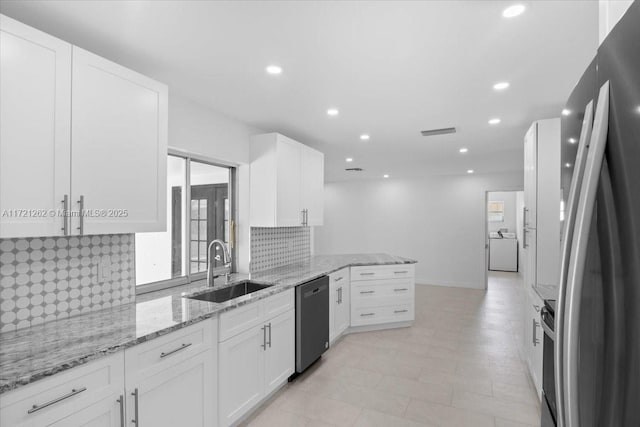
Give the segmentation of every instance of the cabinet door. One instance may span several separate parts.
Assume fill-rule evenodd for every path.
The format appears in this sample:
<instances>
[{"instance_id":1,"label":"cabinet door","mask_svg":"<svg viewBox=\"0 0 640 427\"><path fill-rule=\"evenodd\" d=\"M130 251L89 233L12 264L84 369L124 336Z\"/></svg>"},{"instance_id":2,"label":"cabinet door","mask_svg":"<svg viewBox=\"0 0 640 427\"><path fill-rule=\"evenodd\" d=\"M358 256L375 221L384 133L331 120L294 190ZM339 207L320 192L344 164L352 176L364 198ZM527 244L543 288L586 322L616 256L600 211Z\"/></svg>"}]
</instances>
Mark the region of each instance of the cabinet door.
<instances>
[{"instance_id":1,"label":"cabinet door","mask_svg":"<svg viewBox=\"0 0 640 427\"><path fill-rule=\"evenodd\" d=\"M167 93L167 87L144 76L76 47L73 47L72 152L72 178L73 208L78 209L80 197L84 198L85 214L82 221L74 218L74 228L83 222L85 234L127 233L151 231L166 231Z\"/></svg>"},{"instance_id":2,"label":"cabinet door","mask_svg":"<svg viewBox=\"0 0 640 427\"><path fill-rule=\"evenodd\" d=\"M526 247L524 248L525 264L524 279L525 277L525 288L528 290L535 286L537 282L536 276L537 272L537 230L533 229L526 229L525 231Z\"/></svg>"},{"instance_id":3,"label":"cabinet door","mask_svg":"<svg viewBox=\"0 0 640 427\"><path fill-rule=\"evenodd\" d=\"M532 301L529 307L529 321L527 326L531 329L530 354L529 362L531 372L538 395L539 397L541 395L542 383L542 349L544 340L543 337L543 331L540 324L540 306L538 302Z\"/></svg>"},{"instance_id":4,"label":"cabinet door","mask_svg":"<svg viewBox=\"0 0 640 427\"><path fill-rule=\"evenodd\" d=\"M219 422L220 426L228 426L235 422L257 403L262 399L264 387L264 356L266 340L266 333L264 327L254 327L219 344L219 380L218 384Z\"/></svg>"},{"instance_id":5,"label":"cabinet door","mask_svg":"<svg viewBox=\"0 0 640 427\"><path fill-rule=\"evenodd\" d=\"M127 418L130 423L135 419L138 425L164 427L183 426L203 427L212 425L214 421L215 396L214 392L215 388L213 371L214 367L214 355L213 350L208 350L179 363L171 366L156 374L142 380L134 386L128 384L127 409ZM137 407L136 398L133 394L137 390Z\"/></svg>"},{"instance_id":6,"label":"cabinet door","mask_svg":"<svg viewBox=\"0 0 640 427\"><path fill-rule=\"evenodd\" d=\"M334 319L335 323L335 329L336 335L342 334L350 324L350 295L349 282L347 281L338 287L339 301Z\"/></svg>"},{"instance_id":7,"label":"cabinet door","mask_svg":"<svg viewBox=\"0 0 640 427\"><path fill-rule=\"evenodd\" d=\"M525 210L526 210L524 227L536 228L537 224L537 123L533 123L525 135L525 146L524 150L525 158L524 186L525 198Z\"/></svg>"},{"instance_id":8,"label":"cabinet door","mask_svg":"<svg viewBox=\"0 0 640 427\"><path fill-rule=\"evenodd\" d=\"M340 286L335 282L335 278L330 275L329 294L329 337L330 343L336 338L337 334L336 330L337 322L337 312L339 300L339 290Z\"/></svg>"},{"instance_id":9,"label":"cabinet door","mask_svg":"<svg viewBox=\"0 0 640 427\"><path fill-rule=\"evenodd\" d=\"M303 145L301 162L302 166L301 176L302 182L302 192L301 197L302 208L307 210L307 225L312 226L318 226L323 225L323 214L324 200L323 196L324 186L324 157L323 153L307 147Z\"/></svg>"},{"instance_id":10,"label":"cabinet door","mask_svg":"<svg viewBox=\"0 0 640 427\"><path fill-rule=\"evenodd\" d=\"M71 45L4 16L0 17L0 105L0 237L27 237L63 235L64 218L54 210L62 210L64 197L70 193L71 69Z\"/></svg>"},{"instance_id":11,"label":"cabinet door","mask_svg":"<svg viewBox=\"0 0 640 427\"><path fill-rule=\"evenodd\" d=\"M265 373L265 389L264 394L268 395L283 383L287 381L288 377L293 374L295 365L295 331L294 310L291 310L276 317L268 322L267 343L268 343L266 351L264 353Z\"/></svg>"},{"instance_id":12,"label":"cabinet door","mask_svg":"<svg viewBox=\"0 0 640 427\"><path fill-rule=\"evenodd\" d=\"M70 426L93 427L119 427L127 425L124 415L124 407L121 407L120 400L125 398L121 395L114 395L88 407L82 409L65 418L45 425L52 427L65 427Z\"/></svg>"},{"instance_id":13,"label":"cabinet door","mask_svg":"<svg viewBox=\"0 0 640 427\"><path fill-rule=\"evenodd\" d=\"M302 145L282 135L278 135L277 152L277 176L276 191L277 195L276 210L276 226L301 226L303 221L301 199L301 153Z\"/></svg>"}]
</instances>

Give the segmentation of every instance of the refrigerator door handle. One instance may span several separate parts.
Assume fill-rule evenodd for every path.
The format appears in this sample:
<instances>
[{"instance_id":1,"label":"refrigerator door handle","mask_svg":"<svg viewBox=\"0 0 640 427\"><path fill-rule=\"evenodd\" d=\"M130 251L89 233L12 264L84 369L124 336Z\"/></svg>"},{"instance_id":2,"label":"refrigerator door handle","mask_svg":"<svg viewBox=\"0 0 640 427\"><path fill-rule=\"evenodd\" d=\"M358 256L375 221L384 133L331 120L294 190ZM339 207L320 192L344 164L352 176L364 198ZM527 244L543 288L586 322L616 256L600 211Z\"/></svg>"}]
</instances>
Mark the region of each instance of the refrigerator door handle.
<instances>
[{"instance_id":1,"label":"refrigerator door handle","mask_svg":"<svg viewBox=\"0 0 640 427\"><path fill-rule=\"evenodd\" d=\"M563 234L561 253L561 265L557 306L554 320L555 324L555 331L554 360L556 404L557 414L556 419L558 427L564 427L565 412L564 391L563 387L564 379L564 353L563 348L564 336L565 296L567 284L567 274L571 252L571 246L576 214L576 208L589 142L592 130L593 114L593 100L587 104L581 131L575 164L567 202L567 212Z\"/></svg>"},{"instance_id":2,"label":"refrigerator door handle","mask_svg":"<svg viewBox=\"0 0 640 427\"><path fill-rule=\"evenodd\" d=\"M600 89L591 139L585 165L585 170L578 203L567 278L563 343L564 347L564 372L565 422L566 427L580 427L578 391L578 357L580 306L589 235L594 210L599 178L607 140L609 109L609 82L607 81Z\"/></svg>"}]
</instances>

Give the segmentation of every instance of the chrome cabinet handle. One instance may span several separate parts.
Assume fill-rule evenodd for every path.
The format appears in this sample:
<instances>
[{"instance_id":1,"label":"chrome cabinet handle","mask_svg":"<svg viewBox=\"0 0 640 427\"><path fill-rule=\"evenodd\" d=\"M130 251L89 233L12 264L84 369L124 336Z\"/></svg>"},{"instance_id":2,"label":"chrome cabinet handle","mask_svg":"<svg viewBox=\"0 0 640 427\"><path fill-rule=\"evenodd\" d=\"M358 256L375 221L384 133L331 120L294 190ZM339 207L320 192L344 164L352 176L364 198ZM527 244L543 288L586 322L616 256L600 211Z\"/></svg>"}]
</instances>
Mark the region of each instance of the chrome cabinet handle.
<instances>
[{"instance_id":1,"label":"chrome cabinet handle","mask_svg":"<svg viewBox=\"0 0 640 427\"><path fill-rule=\"evenodd\" d=\"M62 201L61 201L63 205L63 226L61 230L66 237L69 233L69 229L68 225L69 217L67 214L68 210L69 196L65 194Z\"/></svg>"},{"instance_id":2,"label":"chrome cabinet handle","mask_svg":"<svg viewBox=\"0 0 640 427\"><path fill-rule=\"evenodd\" d=\"M338 303L341 304L342 304L343 300L342 297L342 293L343 289L341 286L338 290L339 292L339 299Z\"/></svg>"},{"instance_id":3,"label":"chrome cabinet handle","mask_svg":"<svg viewBox=\"0 0 640 427\"><path fill-rule=\"evenodd\" d=\"M139 426L139 393L138 388L135 388L131 395L134 396L134 418L130 421L137 426Z\"/></svg>"},{"instance_id":4,"label":"chrome cabinet handle","mask_svg":"<svg viewBox=\"0 0 640 427\"><path fill-rule=\"evenodd\" d=\"M364 272L359 274L362 276L368 276L375 275L375 273L373 272Z\"/></svg>"},{"instance_id":5,"label":"chrome cabinet handle","mask_svg":"<svg viewBox=\"0 0 640 427\"><path fill-rule=\"evenodd\" d=\"M115 401L119 403L120 415L120 423L121 427L125 427L125 421L124 416L125 418L124 411L124 397L123 395L119 395L121 396Z\"/></svg>"},{"instance_id":6,"label":"chrome cabinet handle","mask_svg":"<svg viewBox=\"0 0 640 427\"><path fill-rule=\"evenodd\" d=\"M337 282L343 280L343 279L342 275L341 277L336 278L335 277L334 282Z\"/></svg>"},{"instance_id":7,"label":"chrome cabinet handle","mask_svg":"<svg viewBox=\"0 0 640 427\"><path fill-rule=\"evenodd\" d=\"M271 348L272 342L272 326L271 321L268 325L269 332L268 335L268 344L269 348Z\"/></svg>"},{"instance_id":8,"label":"chrome cabinet handle","mask_svg":"<svg viewBox=\"0 0 640 427\"><path fill-rule=\"evenodd\" d=\"M372 290L370 291L360 291L360 294L372 294L376 292Z\"/></svg>"},{"instance_id":9,"label":"chrome cabinet handle","mask_svg":"<svg viewBox=\"0 0 640 427\"><path fill-rule=\"evenodd\" d=\"M406 309L402 309L404 310L395 310L394 313L404 313L409 311Z\"/></svg>"},{"instance_id":10,"label":"chrome cabinet handle","mask_svg":"<svg viewBox=\"0 0 640 427\"><path fill-rule=\"evenodd\" d=\"M192 343L187 343L189 344L182 344L180 347L165 353L166 352L162 352L160 355L160 358L163 358L180 351L185 349L192 345Z\"/></svg>"},{"instance_id":11,"label":"chrome cabinet handle","mask_svg":"<svg viewBox=\"0 0 640 427\"><path fill-rule=\"evenodd\" d=\"M376 314L374 313L363 313L359 315L362 317L368 316L372 316Z\"/></svg>"},{"instance_id":12,"label":"chrome cabinet handle","mask_svg":"<svg viewBox=\"0 0 640 427\"><path fill-rule=\"evenodd\" d=\"M86 387L82 387L78 389L73 389L67 394L60 397L56 398L41 405L34 404L31 409L27 410L27 414L31 414L45 408L55 404L86 391L87 389Z\"/></svg>"},{"instance_id":13,"label":"chrome cabinet handle","mask_svg":"<svg viewBox=\"0 0 640 427\"><path fill-rule=\"evenodd\" d=\"M262 349L266 351L267 342L266 339L266 325L261 328L263 332L263 343L261 345Z\"/></svg>"},{"instance_id":14,"label":"chrome cabinet handle","mask_svg":"<svg viewBox=\"0 0 640 427\"><path fill-rule=\"evenodd\" d=\"M523 228L523 248L528 248L529 246L527 242L527 234L529 230L525 228Z\"/></svg>"},{"instance_id":15,"label":"chrome cabinet handle","mask_svg":"<svg viewBox=\"0 0 640 427\"><path fill-rule=\"evenodd\" d=\"M534 319L532 319L532 341L534 348L539 342L539 340L537 338L537 328L539 325L539 323Z\"/></svg>"},{"instance_id":16,"label":"chrome cabinet handle","mask_svg":"<svg viewBox=\"0 0 640 427\"><path fill-rule=\"evenodd\" d=\"M403 270L405 271L394 271L394 274L404 274L408 273L408 270Z\"/></svg>"},{"instance_id":17,"label":"chrome cabinet handle","mask_svg":"<svg viewBox=\"0 0 640 427\"><path fill-rule=\"evenodd\" d=\"M79 204L79 227L76 228L78 229L80 235L84 235L84 197L85 196L81 195L77 203Z\"/></svg>"},{"instance_id":18,"label":"chrome cabinet handle","mask_svg":"<svg viewBox=\"0 0 640 427\"><path fill-rule=\"evenodd\" d=\"M308 216L309 212L308 209L305 209L305 225L308 226Z\"/></svg>"},{"instance_id":19,"label":"chrome cabinet handle","mask_svg":"<svg viewBox=\"0 0 640 427\"><path fill-rule=\"evenodd\" d=\"M536 312L540 312L540 306L535 304L533 304L533 308L534 308Z\"/></svg>"},{"instance_id":20,"label":"chrome cabinet handle","mask_svg":"<svg viewBox=\"0 0 640 427\"><path fill-rule=\"evenodd\" d=\"M406 288L395 288L394 291L398 292L403 291L407 291L410 289Z\"/></svg>"}]
</instances>

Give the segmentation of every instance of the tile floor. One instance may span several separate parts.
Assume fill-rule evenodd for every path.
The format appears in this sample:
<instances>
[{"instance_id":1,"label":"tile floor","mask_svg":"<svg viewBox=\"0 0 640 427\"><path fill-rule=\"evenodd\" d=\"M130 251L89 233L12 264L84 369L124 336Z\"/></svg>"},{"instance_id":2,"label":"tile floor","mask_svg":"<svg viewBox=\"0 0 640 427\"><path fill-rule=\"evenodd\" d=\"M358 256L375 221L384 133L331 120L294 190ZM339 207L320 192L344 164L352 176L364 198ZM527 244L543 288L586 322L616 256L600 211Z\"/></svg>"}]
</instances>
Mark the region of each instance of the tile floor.
<instances>
[{"instance_id":1,"label":"tile floor","mask_svg":"<svg viewBox=\"0 0 640 427\"><path fill-rule=\"evenodd\" d=\"M384 427L423 426L516 427L539 426L539 405L525 365L519 357L518 344L522 328L521 301L523 289L517 273L497 273L491 272L488 291L416 285L416 319L413 327L400 329L347 335L329 350L322 359L295 381L286 386L256 412L245 424L249 426L377 426Z\"/></svg>"}]
</instances>

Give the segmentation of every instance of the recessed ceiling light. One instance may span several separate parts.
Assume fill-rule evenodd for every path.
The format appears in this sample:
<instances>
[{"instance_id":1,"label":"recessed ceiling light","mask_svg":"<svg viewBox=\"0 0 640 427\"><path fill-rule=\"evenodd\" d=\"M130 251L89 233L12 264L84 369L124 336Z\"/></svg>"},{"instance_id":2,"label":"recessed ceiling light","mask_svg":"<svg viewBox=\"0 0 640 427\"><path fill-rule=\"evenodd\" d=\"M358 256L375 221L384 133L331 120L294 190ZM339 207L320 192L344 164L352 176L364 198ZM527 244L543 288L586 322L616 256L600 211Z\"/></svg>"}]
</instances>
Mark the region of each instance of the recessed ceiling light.
<instances>
[{"instance_id":1,"label":"recessed ceiling light","mask_svg":"<svg viewBox=\"0 0 640 427\"><path fill-rule=\"evenodd\" d=\"M561 113L563 114L561 115L567 116L571 114L571 111L567 109L563 109Z\"/></svg>"},{"instance_id":2,"label":"recessed ceiling light","mask_svg":"<svg viewBox=\"0 0 640 427\"><path fill-rule=\"evenodd\" d=\"M283 70L282 69L280 66L276 65L270 65L266 67L267 74L268 73L272 75L277 75L281 74Z\"/></svg>"},{"instance_id":3,"label":"recessed ceiling light","mask_svg":"<svg viewBox=\"0 0 640 427\"><path fill-rule=\"evenodd\" d=\"M517 4L509 7L504 10L502 14L504 18L512 18L517 16L521 14L525 11L525 6L521 4Z\"/></svg>"},{"instance_id":4,"label":"recessed ceiling light","mask_svg":"<svg viewBox=\"0 0 640 427\"><path fill-rule=\"evenodd\" d=\"M459 151L461 153L466 153L468 152L468 148L460 148Z\"/></svg>"},{"instance_id":5,"label":"recessed ceiling light","mask_svg":"<svg viewBox=\"0 0 640 427\"><path fill-rule=\"evenodd\" d=\"M339 112L338 110L334 108L331 108L327 110L327 114L330 116L336 116L340 113Z\"/></svg>"},{"instance_id":6,"label":"recessed ceiling light","mask_svg":"<svg viewBox=\"0 0 640 427\"><path fill-rule=\"evenodd\" d=\"M569 138L568 141L569 143L574 144L577 142L576 138Z\"/></svg>"},{"instance_id":7,"label":"recessed ceiling light","mask_svg":"<svg viewBox=\"0 0 640 427\"><path fill-rule=\"evenodd\" d=\"M488 123L492 125L498 124L502 121L498 118L493 118L488 121Z\"/></svg>"},{"instance_id":8,"label":"recessed ceiling light","mask_svg":"<svg viewBox=\"0 0 640 427\"><path fill-rule=\"evenodd\" d=\"M383 177L384 178L389 178L389 175L388 174L384 174Z\"/></svg>"},{"instance_id":9,"label":"recessed ceiling light","mask_svg":"<svg viewBox=\"0 0 640 427\"><path fill-rule=\"evenodd\" d=\"M502 90L506 89L511 85L507 82L499 82L495 84L494 83L493 88L496 90Z\"/></svg>"},{"instance_id":10,"label":"recessed ceiling light","mask_svg":"<svg viewBox=\"0 0 640 427\"><path fill-rule=\"evenodd\" d=\"M346 162L353 162L353 158L348 157L348 158L345 159Z\"/></svg>"},{"instance_id":11,"label":"recessed ceiling light","mask_svg":"<svg viewBox=\"0 0 640 427\"><path fill-rule=\"evenodd\" d=\"M563 165L567 168L569 168L573 165L570 163L565 163L565 165Z\"/></svg>"},{"instance_id":12,"label":"recessed ceiling light","mask_svg":"<svg viewBox=\"0 0 640 427\"><path fill-rule=\"evenodd\" d=\"M467 172L469 174L473 174L474 172L474 170L472 169L468 169Z\"/></svg>"},{"instance_id":13,"label":"recessed ceiling light","mask_svg":"<svg viewBox=\"0 0 640 427\"><path fill-rule=\"evenodd\" d=\"M360 139L364 141L371 139L369 138L371 137L367 134L362 134L361 136L360 134Z\"/></svg>"}]
</instances>

